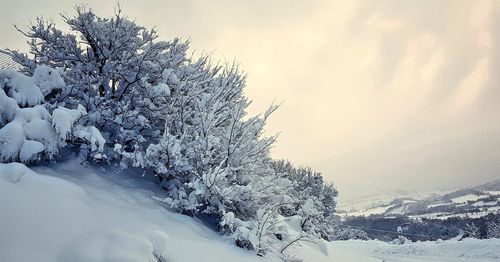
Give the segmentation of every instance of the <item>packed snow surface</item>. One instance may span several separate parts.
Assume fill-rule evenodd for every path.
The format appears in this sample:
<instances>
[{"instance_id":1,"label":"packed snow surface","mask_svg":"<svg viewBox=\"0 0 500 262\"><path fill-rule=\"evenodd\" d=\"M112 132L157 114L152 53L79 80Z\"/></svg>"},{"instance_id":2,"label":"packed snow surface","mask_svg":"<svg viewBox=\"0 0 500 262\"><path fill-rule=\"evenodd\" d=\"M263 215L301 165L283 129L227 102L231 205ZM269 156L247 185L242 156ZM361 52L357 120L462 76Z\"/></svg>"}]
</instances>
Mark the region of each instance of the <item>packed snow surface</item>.
<instances>
[{"instance_id":1,"label":"packed snow surface","mask_svg":"<svg viewBox=\"0 0 500 262\"><path fill-rule=\"evenodd\" d=\"M270 254L263 258L256 256L253 252L238 248L228 239L213 231L196 219L168 211L161 202L153 199L163 191L151 182L132 173L118 173L108 170L99 170L83 167L73 160L66 163L37 167L32 170L19 163L0 164L0 261L90 261L109 261L132 262L157 261L160 256L166 261L281 261L277 254ZM498 261L500 257L500 239L482 240L466 239L462 241L421 242L399 245L376 241L348 241L305 243L300 247L294 247L290 253L307 261Z\"/></svg>"}]
</instances>

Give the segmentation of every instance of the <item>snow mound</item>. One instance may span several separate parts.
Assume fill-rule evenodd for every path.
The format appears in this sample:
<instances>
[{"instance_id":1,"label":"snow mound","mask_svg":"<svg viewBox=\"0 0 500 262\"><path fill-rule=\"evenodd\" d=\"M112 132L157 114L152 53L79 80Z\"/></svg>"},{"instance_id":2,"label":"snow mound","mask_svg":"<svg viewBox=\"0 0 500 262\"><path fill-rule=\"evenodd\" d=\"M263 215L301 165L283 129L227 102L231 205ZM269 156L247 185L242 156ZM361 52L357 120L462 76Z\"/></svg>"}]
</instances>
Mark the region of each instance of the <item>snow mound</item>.
<instances>
[{"instance_id":1,"label":"snow mound","mask_svg":"<svg viewBox=\"0 0 500 262\"><path fill-rule=\"evenodd\" d=\"M20 160L24 162L28 162L34 158L34 156L35 156L44 151L45 147L43 144L37 141L29 140L25 140L22 147L21 148L19 155Z\"/></svg>"},{"instance_id":2,"label":"snow mound","mask_svg":"<svg viewBox=\"0 0 500 262\"><path fill-rule=\"evenodd\" d=\"M155 261L153 244L144 237L117 230L110 230L112 231L96 232L92 232L71 243L61 255L58 261L89 262L113 261L120 262L134 262Z\"/></svg>"},{"instance_id":3,"label":"snow mound","mask_svg":"<svg viewBox=\"0 0 500 262\"><path fill-rule=\"evenodd\" d=\"M0 163L0 180L3 182L12 183L16 183L20 182L22 177L26 174L32 175L34 172L23 164L19 163L15 163L3 164Z\"/></svg>"},{"instance_id":4,"label":"snow mound","mask_svg":"<svg viewBox=\"0 0 500 262\"><path fill-rule=\"evenodd\" d=\"M19 106L33 106L38 104L43 101L44 97L40 89L36 84L33 78L11 70L0 70L0 79L7 88L9 97L13 98Z\"/></svg>"},{"instance_id":5,"label":"snow mound","mask_svg":"<svg viewBox=\"0 0 500 262\"><path fill-rule=\"evenodd\" d=\"M36 68L32 77L30 77L12 70L0 70L0 81L4 82L8 89L8 95L16 100L17 104L22 107L27 106L33 106L43 102L44 96L54 90L63 88L65 84L63 79L58 71L50 67L41 65Z\"/></svg>"},{"instance_id":6,"label":"snow mound","mask_svg":"<svg viewBox=\"0 0 500 262\"><path fill-rule=\"evenodd\" d=\"M16 122L11 122L0 129L0 161L5 161L14 160L18 158L20 152L25 140L24 131L23 127L20 123Z\"/></svg>"},{"instance_id":7,"label":"snow mound","mask_svg":"<svg viewBox=\"0 0 500 262\"><path fill-rule=\"evenodd\" d=\"M59 71L55 69L51 68L47 66L41 65L36 68L33 75L33 79L34 83L38 86L43 95L46 95L56 89L61 89L65 87L65 83Z\"/></svg>"},{"instance_id":8,"label":"snow mound","mask_svg":"<svg viewBox=\"0 0 500 262\"><path fill-rule=\"evenodd\" d=\"M0 70L0 162L20 161L29 162L40 160L43 153L49 159L58 153L60 147L64 146L70 134L88 141L91 145L92 151L103 152L105 141L98 129L92 126L75 126L75 122L82 116L86 114L85 108L79 104L77 109L69 109L60 106L51 113L42 104L44 97L42 93L50 93L53 89L64 87L64 82L57 70L44 66L38 66L32 78L17 72L9 70Z\"/></svg>"},{"instance_id":9,"label":"snow mound","mask_svg":"<svg viewBox=\"0 0 500 262\"><path fill-rule=\"evenodd\" d=\"M4 84L0 92L0 161L4 162L20 160L24 162L27 162L39 159L41 152L46 151L50 157L58 151L60 141L53 130L50 121L50 113L40 104L44 99L39 87L35 83L34 78L29 77L17 72L6 70L0 70L0 85L2 80ZM30 106L32 107L21 108L19 106Z\"/></svg>"},{"instance_id":10,"label":"snow mound","mask_svg":"<svg viewBox=\"0 0 500 262\"><path fill-rule=\"evenodd\" d=\"M2 125L9 121L11 121L15 116L18 110L17 102L13 99L7 96L2 88L1 90L0 88L0 125Z\"/></svg>"}]
</instances>

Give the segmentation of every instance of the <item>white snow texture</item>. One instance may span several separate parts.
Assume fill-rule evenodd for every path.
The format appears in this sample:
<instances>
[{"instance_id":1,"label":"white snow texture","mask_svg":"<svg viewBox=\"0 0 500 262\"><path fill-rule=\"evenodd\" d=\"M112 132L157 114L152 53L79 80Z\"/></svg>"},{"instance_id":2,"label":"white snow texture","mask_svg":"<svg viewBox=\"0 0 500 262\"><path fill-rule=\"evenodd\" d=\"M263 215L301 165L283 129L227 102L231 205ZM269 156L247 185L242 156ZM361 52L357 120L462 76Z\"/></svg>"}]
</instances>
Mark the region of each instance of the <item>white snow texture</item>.
<instances>
[{"instance_id":1,"label":"white snow texture","mask_svg":"<svg viewBox=\"0 0 500 262\"><path fill-rule=\"evenodd\" d=\"M103 151L105 140L97 129L92 126L74 126L78 118L86 114L85 108L79 104L78 109L71 109L59 107L51 113L41 104L44 100L44 94L49 94L52 90L64 87L64 82L58 71L45 66L38 66L32 77L10 70L0 70L0 162L16 161L29 162L39 160L44 152L49 159L53 157L65 143L71 131L78 137L91 143L92 151Z\"/></svg>"}]
</instances>

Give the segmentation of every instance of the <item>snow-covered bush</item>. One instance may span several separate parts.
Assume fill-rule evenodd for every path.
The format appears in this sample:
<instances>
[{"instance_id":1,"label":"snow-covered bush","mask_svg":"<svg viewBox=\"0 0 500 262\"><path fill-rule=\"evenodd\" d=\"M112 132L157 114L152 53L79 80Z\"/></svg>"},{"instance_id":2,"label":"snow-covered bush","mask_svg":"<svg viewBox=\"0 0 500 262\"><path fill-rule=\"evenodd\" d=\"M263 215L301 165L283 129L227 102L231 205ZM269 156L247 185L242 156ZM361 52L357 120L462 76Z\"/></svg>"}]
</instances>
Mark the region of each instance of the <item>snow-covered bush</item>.
<instances>
[{"instance_id":1,"label":"snow-covered bush","mask_svg":"<svg viewBox=\"0 0 500 262\"><path fill-rule=\"evenodd\" d=\"M43 157L51 159L58 153L60 148L66 144L67 140L71 139L70 134L81 131L84 127L80 126L74 126L76 120L87 112L81 105L76 109L70 109L58 106L51 114L43 104L45 95L56 89L64 88L64 82L57 71L45 66L40 66L35 69L32 77L10 70L0 70L0 162L7 162L15 161L28 162L38 161ZM99 131L93 136L100 136ZM103 145L103 140L98 142Z\"/></svg>"},{"instance_id":2,"label":"snow-covered bush","mask_svg":"<svg viewBox=\"0 0 500 262\"><path fill-rule=\"evenodd\" d=\"M360 229L353 228L348 226L333 226L329 235L328 233L328 240L347 240L351 239L368 240L369 238L366 232Z\"/></svg>"},{"instance_id":3,"label":"snow-covered bush","mask_svg":"<svg viewBox=\"0 0 500 262\"><path fill-rule=\"evenodd\" d=\"M260 116L248 116L247 111L250 101L244 96L245 74L234 64L225 65L215 64L206 56L195 59L186 55L190 43L176 39L167 42L158 40L156 30L143 27L123 16L119 7L113 18L101 18L84 6L76 6L76 16L61 16L71 31L62 31L53 23L39 18L25 31L17 29L29 39L29 55L10 49L4 52L20 65L23 73L37 77L38 68L60 68L64 89L49 77L39 78L39 94L29 100L20 100L25 104L35 105L45 99L53 110L51 120L57 119L52 131L60 140L88 141L83 146L83 155L89 155L112 164L119 164L122 168L135 167L156 175L166 192L160 200L179 212L192 215L204 213L219 217L220 229L229 234L239 243L262 254L272 245L280 218L301 215L301 229L309 234L319 236L326 232L335 207L336 189L324 182L320 174L309 169L277 170L269 152L277 136L263 137L265 123L278 106L272 106ZM65 108L77 108L72 111Z\"/></svg>"},{"instance_id":4,"label":"snow-covered bush","mask_svg":"<svg viewBox=\"0 0 500 262\"><path fill-rule=\"evenodd\" d=\"M121 145L123 151L129 153L134 152L144 154L148 145L159 140L165 124L165 111L171 104L169 97L171 90L180 86L197 81L195 71L199 69L192 66L185 54L188 44L177 39L169 42L157 41L156 30L148 30L123 16L119 10L113 18L100 18L84 6L78 6L74 17L63 16L63 20L71 28L70 32L62 32L55 25L40 18L26 31L19 30L30 39L30 55L11 50L5 52L21 65L23 72L32 75L39 64L64 69L63 76L66 86L60 93L55 92L53 100L60 104L73 108L80 104L87 108L88 114L80 119L80 123L94 126L102 132L111 147L104 148L109 158L122 159L122 154L112 150L115 143ZM50 86L45 87L41 90L50 90Z\"/></svg>"},{"instance_id":5,"label":"snow-covered bush","mask_svg":"<svg viewBox=\"0 0 500 262\"><path fill-rule=\"evenodd\" d=\"M291 204L282 206L281 213L286 216L300 215L302 219L301 225L303 230L309 232L316 234L328 240L332 237L328 236L333 233L332 229L337 222L334 214L336 203L335 198L338 194L335 188L330 184L325 182L321 174L309 168L295 167L289 162L283 160L273 161L273 168L278 175L290 180L293 184L292 188L288 191L293 201Z\"/></svg>"}]
</instances>

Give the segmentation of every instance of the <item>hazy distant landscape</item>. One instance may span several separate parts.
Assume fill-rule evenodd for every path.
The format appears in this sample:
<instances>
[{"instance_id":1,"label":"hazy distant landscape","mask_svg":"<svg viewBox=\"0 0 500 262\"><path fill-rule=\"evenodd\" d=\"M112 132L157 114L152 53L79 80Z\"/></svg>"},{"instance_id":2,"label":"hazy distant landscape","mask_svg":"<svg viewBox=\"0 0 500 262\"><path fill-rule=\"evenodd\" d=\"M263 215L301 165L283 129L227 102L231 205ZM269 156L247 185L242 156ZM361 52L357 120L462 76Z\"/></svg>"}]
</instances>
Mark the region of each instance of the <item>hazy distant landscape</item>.
<instances>
[{"instance_id":1,"label":"hazy distant landscape","mask_svg":"<svg viewBox=\"0 0 500 262\"><path fill-rule=\"evenodd\" d=\"M442 190L426 192L407 192L403 191L395 192L384 192L368 197L348 201L339 204L338 211L340 215L349 216L364 216L377 215L383 217L400 216L402 215L414 218L430 218L445 219L451 217L479 217L498 212L500 208L500 180L496 180L485 184L453 190Z\"/></svg>"}]
</instances>

